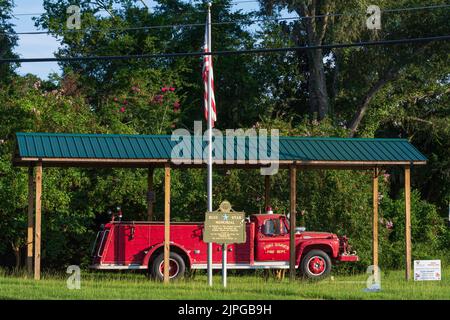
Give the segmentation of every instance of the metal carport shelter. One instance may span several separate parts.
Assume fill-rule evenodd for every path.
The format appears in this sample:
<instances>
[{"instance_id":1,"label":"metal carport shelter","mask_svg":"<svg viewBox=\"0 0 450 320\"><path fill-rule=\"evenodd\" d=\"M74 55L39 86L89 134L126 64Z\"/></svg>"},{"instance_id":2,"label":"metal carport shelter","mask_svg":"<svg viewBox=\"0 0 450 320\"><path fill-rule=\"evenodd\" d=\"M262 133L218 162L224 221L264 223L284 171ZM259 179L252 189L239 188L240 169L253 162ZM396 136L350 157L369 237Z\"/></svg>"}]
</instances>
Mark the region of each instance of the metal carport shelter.
<instances>
[{"instance_id":1,"label":"metal carport shelter","mask_svg":"<svg viewBox=\"0 0 450 320\"><path fill-rule=\"evenodd\" d=\"M28 242L27 264L29 272L32 272L34 259L34 278L40 280L42 167L114 167L149 168L148 186L150 191L153 184L153 167L165 167L165 198L164 205L165 239L165 268L164 281L169 282L168 265L170 245L170 168L179 168L206 167L206 161L202 156L202 151L206 144L202 136L137 135L44 133L16 133L17 145L13 160L14 165L29 167L28 228ZM334 169L367 170L373 171L373 265L378 267L378 178L380 170L389 167L400 167L404 169L405 193L405 236L406 280L411 278L411 229L410 206L410 175L411 165L425 165L427 160L414 146L404 139L336 138L308 137L277 137L279 144L277 164L282 169L290 169L290 214L291 226L296 226L296 169ZM223 137L222 151L234 161L228 161L214 157L213 162L216 167L252 169L266 167L275 161L262 161L261 153L251 151L256 144L251 142L259 137L235 137ZM182 139L191 152L176 158L171 155L174 148ZM290 278L295 279L295 251L290 249ZM265 175L265 203L269 204L270 177ZM295 246L295 228L291 228L290 239L290 248ZM148 205L148 212L150 217L153 211L151 201ZM179 159L190 159L194 161L179 163ZM226 150L229 145L233 150ZM237 142L244 141L244 145Z\"/></svg>"}]
</instances>

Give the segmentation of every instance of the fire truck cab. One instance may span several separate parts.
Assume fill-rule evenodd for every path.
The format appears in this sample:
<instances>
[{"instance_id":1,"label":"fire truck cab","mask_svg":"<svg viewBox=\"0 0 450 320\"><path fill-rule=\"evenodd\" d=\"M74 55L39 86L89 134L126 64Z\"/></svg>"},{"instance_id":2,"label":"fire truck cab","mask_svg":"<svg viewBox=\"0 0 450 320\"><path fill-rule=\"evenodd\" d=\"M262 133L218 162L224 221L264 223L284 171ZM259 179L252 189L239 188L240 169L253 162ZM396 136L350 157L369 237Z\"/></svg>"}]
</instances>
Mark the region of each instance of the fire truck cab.
<instances>
[{"instance_id":1,"label":"fire truck cab","mask_svg":"<svg viewBox=\"0 0 450 320\"><path fill-rule=\"evenodd\" d=\"M160 222L128 221L111 221L98 232L92 251L93 264L91 268L100 269L146 269L155 279L162 279L164 270L164 254L163 250L164 238L164 224ZM251 214L246 220L246 242L239 244L228 244L227 249L227 269L289 269L290 248L289 241L290 228L289 221L284 214ZM296 228L295 245L296 266L304 277L316 279L324 278L329 275L333 264L338 261L349 262L358 261L358 256L350 251L348 240L345 236L341 237L331 233L305 231L301 228ZM187 270L207 269L207 243L203 242L203 222L172 222L170 226L170 251L169 274L172 279L183 277ZM218 244L213 244L213 269L221 269L222 246Z\"/></svg>"}]
</instances>

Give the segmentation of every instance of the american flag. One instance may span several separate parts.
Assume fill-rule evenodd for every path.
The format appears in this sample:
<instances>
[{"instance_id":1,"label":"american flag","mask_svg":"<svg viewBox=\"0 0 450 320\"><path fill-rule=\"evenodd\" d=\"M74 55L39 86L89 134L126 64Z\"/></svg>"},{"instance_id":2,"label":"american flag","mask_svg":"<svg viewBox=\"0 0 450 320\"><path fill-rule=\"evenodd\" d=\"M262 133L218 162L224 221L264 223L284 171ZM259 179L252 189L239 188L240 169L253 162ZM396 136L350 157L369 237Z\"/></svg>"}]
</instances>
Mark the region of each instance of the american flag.
<instances>
[{"instance_id":1,"label":"american flag","mask_svg":"<svg viewBox=\"0 0 450 320\"><path fill-rule=\"evenodd\" d=\"M202 77L203 79L205 92L204 93L204 104L205 118L208 122L208 73L211 72L211 98L212 120L212 127L214 127L214 123L217 121L216 110L215 98L214 89L214 79L213 75L212 56L210 55L203 55L203 64ZM206 26L205 33L205 37L204 52L208 52L211 48L208 48L208 29Z\"/></svg>"}]
</instances>

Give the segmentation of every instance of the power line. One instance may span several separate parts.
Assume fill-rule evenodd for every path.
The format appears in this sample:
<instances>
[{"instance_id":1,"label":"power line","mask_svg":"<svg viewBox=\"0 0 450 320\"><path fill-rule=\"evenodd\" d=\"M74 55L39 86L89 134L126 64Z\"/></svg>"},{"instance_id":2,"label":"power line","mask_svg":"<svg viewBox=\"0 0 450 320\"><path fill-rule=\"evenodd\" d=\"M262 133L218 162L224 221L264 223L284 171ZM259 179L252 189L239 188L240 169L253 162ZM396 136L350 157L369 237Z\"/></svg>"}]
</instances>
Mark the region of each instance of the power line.
<instances>
[{"instance_id":1,"label":"power line","mask_svg":"<svg viewBox=\"0 0 450 320\"><path fill-rule=\"evenodd\" d=\"M412 11L429 9L433 9L446 8L450 6L449 4L444 4L446 5L437 5L423 6L404 8L398 8L388 9L382 10L382 12L387 13L393 12Z\"/></svg>"},{"instance_id":2,"label":"power line","mask_svg":"<svg viewBox=\"0 0 450 320\"><path fill-rule=\"evenodd\" d=\"M247 54L275 53L282 52L308 50L327 49L339 48L360 47L384 45L393 45L411 43L424 43L438 41L445 41L450 40L450 35L446 35L444 36L426 37L406 39L390 40L366 42L321 45L317 46L301 46L293 47L271 48L266 48L242 50L214 51L212 52L191 52L169 53L130 55L100 56L68 57L40 58L28 58L6 59L0 59L0 64L9 63L20 63L43 62L61 62L84 61L118 60L141 59L164 58L185 57L189 57L209 55L221 56Z\"/></svg>"},{"instance_id":3,"label":"power line","mask_svg":"<svg viewBox=\"0 0 450 320\"><path fill-rule=\"evenodd\" d=\"M355 13L335 13L301 17L278 17L258 19L238 20L231 21L213 22L212 25L225 25L241 23L244 24L251 24L259 22L294 20L300 20L320 18L331 17L351 16L360 15L366 15L359 12ZM204 26L204 23L190 23L186 24L173 24L137 27L118 28L98 29L94 28L90 29L72 29L64 30L64 32L103 32L107 31L112 32L117 32L134 31L155 29L176 28L188 28ZM390 9L383 10L382 12L389 13L411 11L430 9L446 8L450 7L450 3L446 5L441 5L427 6ZM5 32L0 34L11 35L34 35L51 34L59 31L26 31L24 32ZM63 30L59 30L60 33Z\"/></svg>"},{"instance_id":4,"label":"power line","mask_svg":"<svg viewBox=\"0 0 450 320\"><path fill-rule=\"evenodd\" d=\"M435 9L446 8L450 6L450 4L443 5L436 5L422 6L414 7L400 8L386 9L380 11L383 13L397 12L408 11L424 10L431 9ZM332 13L328 14L305 17L303 18L318 18L327 16L331 16L354 15L365 15L365 13L357 12L353 13L349 13L345 14L341 13ZM13 13L12 16L40 16L45 14L48 12L40 12L36 13ZM259 1L251 0L246 1L239 1L231 3L233 5L245 3L259 3ZM100 9L99 12L107 12L103 9Z\"/></svg>"},{"instance_id":5,"label":"power line","mask_svg":"<svg viewBox=\"0 0 450 320\"><path fill-rule=\"evenodd\" d=\"M38 16L48 13L46 12L39 12L37 13L18 13L12 14L15 16ZM245 0L243 1L235 1L230 3L231 5L235 5L249 3L259 3L259 1L255 0ZM143 6L144 5L146 9L153 9L157 7L150 7L143 2ZM98 11L101 11L106 12L106 10L102 9Z\"/></svg>"},{"instance_id":6,"label":"power line","mask_svg":"<svg viewBox=\"0 0 450 320\"><path fill-rule=\"evenodd\" d=\"M119 28L97 29L72 29L64 30L64 32L102 32L107 31L111 32L120 31L129 31L146 30L153 29L176 28L204 27L206 23L192 23L188 24L175 24L161 25L149 26L137 27ZM211 25L225 25L241 23L244 24L249 24L257 22L272 21L287 20L291 20L302 19L298 17L279 17L277 18L254 19L246 20L240 20L217 22L212 22ZM6 33L2 33L5 34L28 35L51 34L53 33L49 31L28 31L26 32L20 32L12 33L14 32Z\"/></svg>"}]
</instances>

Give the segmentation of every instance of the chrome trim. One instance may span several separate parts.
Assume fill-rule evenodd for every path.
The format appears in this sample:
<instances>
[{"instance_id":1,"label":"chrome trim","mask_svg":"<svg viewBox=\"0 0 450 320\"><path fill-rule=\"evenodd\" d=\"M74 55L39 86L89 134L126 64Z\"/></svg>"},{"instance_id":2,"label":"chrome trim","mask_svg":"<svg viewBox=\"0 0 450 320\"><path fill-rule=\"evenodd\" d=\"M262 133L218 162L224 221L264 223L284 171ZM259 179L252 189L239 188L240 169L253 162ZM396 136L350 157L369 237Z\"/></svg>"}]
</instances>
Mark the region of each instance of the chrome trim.
<instances>
[{"instance_id":1,"label":"chrome trim","mask_svg":"<svg viewBox=\"0 0 450 320\"><path fill-rule=\"evenodd\" d=\"M101 232L105 232L103 231L98 231L94 242L93 245L93 246L91 250L90 256L93 257L94 257L94 253L98 239Z\"/></svg>"},{"instance_id":2,"label":"chrome trim","mask_svg":"<svg viewBox=\"0 0 450 320\"><path fill-rule=\"evenodd\" d=\"M227 264L227 269L289 269L289 262L267 261L263 262L256 262L253 264L248 264L244 263L240 264L239 263L235 264ZM193 264L190 269L207 269L207 264ZM213 264L212 267L214 269L220 269L222 268L222 264ZM295 267L298 268L297 264Z\"/></svg>"},{"instance_id":3,"label":"chrome trim","mask_svg":"<svg viewBox=\"0 0 450 320\"><path fill-rule=\"evenodd\" d=\"M97 253L97 257L101 258L103 254L101 255L100 256L100 251L102 248L103 243L105 238L106 233L107 233L109 234L109 230L104 230L101 242L98 249Z\"/></svg>"},{"instance_id":4,"label":"chrome trim","mask_svg":"<svg viewBox=\"0 0 450 320\"><path fill-rule=\"evenodd\" d=\"M123 270L127 269L130 270L143 269L147 269L147 267L145 266L140 265L136 264L124 265L104 264L95 264L97 265L92 265L88 267L92 269L103 270Z\"/></svg>"}]
</instances>

